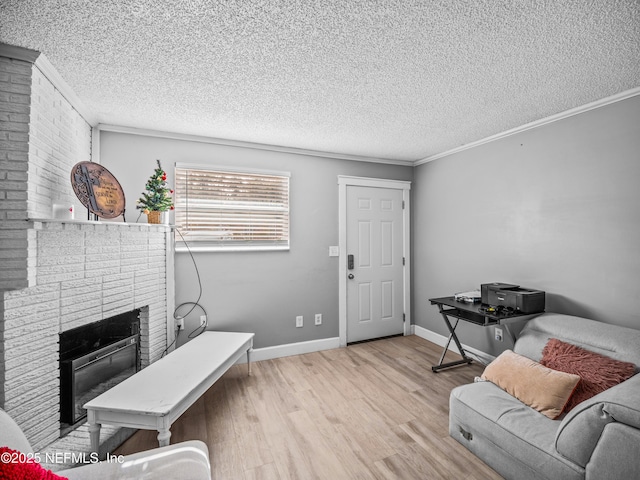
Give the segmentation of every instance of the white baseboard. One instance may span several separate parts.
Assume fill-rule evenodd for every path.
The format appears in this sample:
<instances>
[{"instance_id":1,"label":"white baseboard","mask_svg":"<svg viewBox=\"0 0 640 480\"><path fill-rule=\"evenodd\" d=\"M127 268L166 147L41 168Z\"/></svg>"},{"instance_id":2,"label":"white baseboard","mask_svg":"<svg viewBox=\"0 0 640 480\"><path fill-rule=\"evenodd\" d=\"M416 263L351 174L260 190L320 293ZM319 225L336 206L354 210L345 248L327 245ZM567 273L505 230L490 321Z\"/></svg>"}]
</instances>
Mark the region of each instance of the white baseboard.
<instances>
[{"instance_id":1,"label":"white baseboard","mask_svg":"<svg viewBox=\"0 0 640 480\"><path fill-rule=\"evenodd\" d=\"M252 350L251 355L251 361L260 361L308 353L337 348L339 347L339 337L329 338L302 342L259 348ZM242 356L236 363L246 363L246 357Z\"/></svg>"},{"instance_id":2,"label":"white baseboard","mask_svg":"<svg viewBox=\"0 0 640 480\"><path fill-rule=\"evenodd\" d=\"M323 339L293 343L254 349L251 354L251 361L259 361L309 353L336 348L340 348L339 337ZM412 325L412 333L442 347L447 343L447 337L417 325ZM495 357L462 343L462 346L468 354L472 355L486 365L495 359ZM449 350L459 354L454 342L450 343ZM246 363L246 358L244 355L235 363L239 364Z\"/></svg>"},{"instance_id":3,"label":"white baseboard","mask_svg":"<svg viewBox=\"0 0 640 480\"><path fill-rule=\"evenodd\" d=\"M420 326L416 325L413 325L414 334L424 339L443 347L446 345L448 337L444 336ZM463 348L469 356L477 357L480 363L487 365L496 358L495 357L486 353L469 346L461 343ZM460 354L454 342L452 341L449 346L448 350Z\"/></svg>"}]
</instances>

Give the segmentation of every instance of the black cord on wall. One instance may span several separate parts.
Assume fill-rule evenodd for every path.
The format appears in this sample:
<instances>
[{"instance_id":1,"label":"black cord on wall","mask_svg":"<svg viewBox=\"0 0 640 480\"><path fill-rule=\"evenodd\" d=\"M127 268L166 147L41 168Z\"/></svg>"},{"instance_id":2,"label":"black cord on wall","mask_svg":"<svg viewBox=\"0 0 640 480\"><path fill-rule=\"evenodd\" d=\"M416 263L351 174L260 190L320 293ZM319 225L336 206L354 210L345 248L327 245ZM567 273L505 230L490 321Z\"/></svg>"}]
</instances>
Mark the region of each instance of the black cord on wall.
<instances>
[{"instance_id":1,"label":"black cord on wall","mask_svg":"<svg viewBox=\"0 0 640 480\"><path fill-rule=\"evenodd\" d=\"M197 299L194 301L183 302L174 309L173 317L176 322L180 318L184 319L198 307L203 313L205 317L205 322L194 329L188 334L188 338L191 339L195 338L206 330L208 323L208 315L205 309L199 302L202 296L203 291L201 278L197 264L190 248L179 229L175 228L176 231L180 236L186 247L194 266L199 287L199 291ZM181 331L182 330L176 329L176 334L172 343L163 351L162 355L163 357L176 342ZM192 307L183 315L178 315L178 309L188 305Z\"/></svg>"}]
</instances>

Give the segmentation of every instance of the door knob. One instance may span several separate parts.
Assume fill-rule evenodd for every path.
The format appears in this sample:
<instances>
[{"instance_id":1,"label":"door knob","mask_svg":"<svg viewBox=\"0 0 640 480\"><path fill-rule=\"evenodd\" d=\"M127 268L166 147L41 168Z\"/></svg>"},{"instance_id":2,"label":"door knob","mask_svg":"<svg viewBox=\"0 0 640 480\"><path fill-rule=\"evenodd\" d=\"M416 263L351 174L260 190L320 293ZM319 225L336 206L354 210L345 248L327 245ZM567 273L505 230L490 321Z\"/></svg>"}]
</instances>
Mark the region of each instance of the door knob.
<instances>
[{"instance_id":1,"label":"door knob","mask_svg":"<svg viewBox=\"0 0 640 480\"><path fill-rule=\"evenodd\" d=\"M348 276L349 279L354 279L354 275L350 273Z\"/></svg>"}]
</instances>

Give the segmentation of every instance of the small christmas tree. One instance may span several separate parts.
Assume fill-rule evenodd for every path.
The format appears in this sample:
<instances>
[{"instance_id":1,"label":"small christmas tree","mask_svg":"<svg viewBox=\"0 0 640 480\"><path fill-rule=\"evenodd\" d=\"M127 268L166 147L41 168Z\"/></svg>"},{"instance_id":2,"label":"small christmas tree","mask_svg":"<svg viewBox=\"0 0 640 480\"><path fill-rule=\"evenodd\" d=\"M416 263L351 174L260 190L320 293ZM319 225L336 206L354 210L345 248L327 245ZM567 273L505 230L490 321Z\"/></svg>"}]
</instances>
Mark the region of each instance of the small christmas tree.
<instances>
[{"instance_id":1,"label":"small christmas tree","mask_svg":"<svg viewBox=\"0 0 640 480\"><path fill-rule=\"evenodd\" d=\"M174 191L167 187L166 182L167 177L165 172L162 168L159 160L157 160L157 167L152 175L147 182L145 187L147 191L142 193L142 197L138 199L136 208L142 210L146 214L152 211L165 211L174 209L173 202L171 195Z\"/></svg>"}]
</instances>

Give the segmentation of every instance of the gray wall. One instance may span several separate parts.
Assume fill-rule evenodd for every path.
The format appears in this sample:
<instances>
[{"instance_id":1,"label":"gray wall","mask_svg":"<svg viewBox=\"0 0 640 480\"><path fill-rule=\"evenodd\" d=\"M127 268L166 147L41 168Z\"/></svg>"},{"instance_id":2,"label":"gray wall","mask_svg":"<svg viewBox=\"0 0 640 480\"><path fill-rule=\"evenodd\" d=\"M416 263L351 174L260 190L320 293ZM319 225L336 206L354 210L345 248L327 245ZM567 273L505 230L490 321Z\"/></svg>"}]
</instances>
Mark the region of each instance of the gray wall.
<instances>
[{"instance_id":1,"label":"gray wall","mask_svg":"<svg viewBox=\"0 0 640 480\"><path fill-rule=\"evenodd\" d=\"M633 306L640 293L640 96L625 100L430 162L415 168L339 160L117 133L101 132L101 161L121 181L127 197L128 221L136 221L135 203L159 157L173 182L173 164L177 161L262 168L291 171L291 250L287 252L255 253L194 253L204 289L201 302L209 314L211 328L256 332L256 348L338 336L338 258L328 256L328 246L338 244L337 175L347 175L412 180L413 290L412 319L418 325L443 335L447 332L436 308L428 303L428 298L448 295L494 281L510 282L547 291L547 310L590 317L608 323L640 328L640 311ZM191 258L184 252L176 254L176 304L197 299L198 287ZM462 342L493 355L511 346L511 342L495 343L491 330L462 323L459 329ZM325 323L318 328L312 324L313 313L323 313ZM305 328L295 329L295 315L305 315ZM197 316L188 319L187 332L196 326Z\"/></svg>"},{"instance_id":2,"label":"gray wall","mask_svg":"<svg viewBox=\"0 0 640 480\"><path fill-rule=\"evenodd\" d=\"M139 212L135 210L135 204L155 166L155 159L159 158L168 174L169 183L173 184L173 165L177 162L199 163L216 165L251 167L291 172L291 250L285 252L193 253L202 281L203 292L200 302L207 311L211 329L256 332L254 347L258 348L338 336L338 258L328 256L329 245L338 245L338 174L404 180L412 180L413 167L339 160L195 142L109 132L101 132L101 161L121 182L127 201L127 221L135 223ZM176 285L176 305L197 299L199 289L193 263L188 253L176 253L175 269ZM186 333L198 325L199 311L187 317ZM312 319L315 313L323 313L323 325L315 326ZM296 315L304 315L304 328L295 328ZM139 222L147 222L143 214Z\"/></svg>"},{"instance_id":3,"label":"gray wall","mask_svg":"<svg viewBox=\"0 0 640 480\"><path fill-rule=\"evenodd\" d=\"M428 298L450 295L455 292L478 288L482 282L508 282L547 291L547 310L583 316L612 324L640 328L640 310L637 306L640 296L640 96L628 99L424 164L415 169L413 194L414 298L413 318L416 324L444 335L446 329L436 307L429 304ZM496 343L491 330L462 323L459 329L461 342L493 355L511 346L511 342Z\"/></svg>"}]
</instances>

